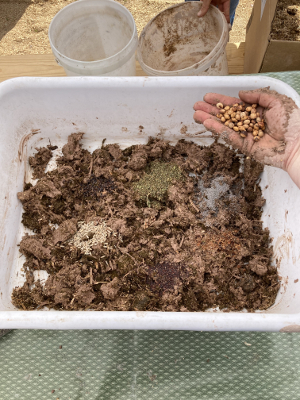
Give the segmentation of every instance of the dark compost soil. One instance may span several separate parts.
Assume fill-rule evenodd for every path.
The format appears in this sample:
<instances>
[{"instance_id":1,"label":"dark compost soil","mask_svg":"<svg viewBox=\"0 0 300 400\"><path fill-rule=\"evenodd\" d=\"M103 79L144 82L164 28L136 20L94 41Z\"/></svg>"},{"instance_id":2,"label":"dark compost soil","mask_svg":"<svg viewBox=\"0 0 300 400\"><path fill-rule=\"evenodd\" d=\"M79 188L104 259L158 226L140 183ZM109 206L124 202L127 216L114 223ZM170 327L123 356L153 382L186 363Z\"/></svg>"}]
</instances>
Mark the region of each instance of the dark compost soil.
<instances>
[{"instance_id":1,"label":"dark compost soil","mask_svg":"<svg viewBox=\"0 0 300 400\"><path fill-rule=\"evenodd\" d=\"M270 37L274 40L300 41L300 0L278 0L274 18L272 24Z\"/></svg>"},{"instance_id":2,"label":"dark compost soil","mask_svg":"<svg viewBox=\"0 0 300 400\"><path fill-rule=\"evenodd\" d=\"M44 307L68 310L131 310L202 311L210 307L218 307L228 310L248 310L265 309L273 304L279 287L277 271L271 264L272 249L268 230L263 228L260 219L264 202L257 181L263 169L262 165L216 142L209 147L201 147L191 142L181 140L174 146L162 140L150 138L147 145L137 145L121 150L117 144L103 145L92 153L82 148L80 143L83 133L71 135L63 149L63 155L57 162L57 169L47 173L41 172L50 156L48 151L40 148L30 163L40 177L35 186L27 183L18 197L24 207L22 223L34 231L34 235L25 235L20 242L20 251L26 258L24 266L26 281L24 285L13 290L12 299L16 307L28 310ZM32 275L35 270L46 270L49 276L44 285Z\"/></svg>"}]
</instances>

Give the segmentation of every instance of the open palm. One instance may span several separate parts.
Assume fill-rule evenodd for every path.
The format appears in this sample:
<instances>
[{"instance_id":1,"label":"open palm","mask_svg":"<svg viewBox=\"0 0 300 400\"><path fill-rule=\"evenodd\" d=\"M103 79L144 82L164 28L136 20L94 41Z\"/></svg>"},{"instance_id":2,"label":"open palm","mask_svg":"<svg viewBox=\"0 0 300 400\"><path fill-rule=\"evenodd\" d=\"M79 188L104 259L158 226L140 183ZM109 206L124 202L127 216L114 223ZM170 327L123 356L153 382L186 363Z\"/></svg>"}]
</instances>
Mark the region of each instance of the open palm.
<instances>
[{"instance_id":1,"label":"open palm","mask_svg":"<svg viewBox=\"0 0 300 400\"><path fill-rule=\"evenodd\" d=\"M227 143L240 150L245 154L251 156L261 163L281 168L288 172L296 184L300 187L300 111L293 101L289 98L267 89L247 91L241 91L239 94L240 99L213 93L206 94L203 101L197 102L194 106L195 111L194 118L196 122L203 123L206 128L224 139ZM248 135L244 140L240 135L233 130L223 125L215 116L219 111L214 105L219 102L231 106L236 103L241 103L241 100L246 103L252 104L256 103L260 106L257 111L262 112L267 125L264 137L256 143L252 135Z\"/></svg>"}]
</instances>

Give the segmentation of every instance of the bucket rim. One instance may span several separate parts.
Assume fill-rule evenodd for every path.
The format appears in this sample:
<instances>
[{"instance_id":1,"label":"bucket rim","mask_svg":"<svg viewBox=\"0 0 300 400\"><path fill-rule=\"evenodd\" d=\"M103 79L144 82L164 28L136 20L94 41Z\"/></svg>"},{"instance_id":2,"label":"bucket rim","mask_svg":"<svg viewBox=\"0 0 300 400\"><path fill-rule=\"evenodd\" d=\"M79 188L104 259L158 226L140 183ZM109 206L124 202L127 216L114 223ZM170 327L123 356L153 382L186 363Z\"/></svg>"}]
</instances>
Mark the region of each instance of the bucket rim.
<instances>
[{"instance_id":1,"label":"bucket rim","mask_svg":"<svg viewBox=\"0 0 300 400\"><path fill-rule=\"evenodd\" d=\"M187 72L195 68L197 66L198 68L200 63L204 65L203 70L209 68L213 63L215 59L219 56L221 51L223 51L222 46L224 39L223 31L219 40L212 51L205 57L200 61L197 62L186 68L171 71L167 71L155 69L147 65L143 60L140 47L141 42L144 38L146 29L150 26L157 17L168 10L174 8L178 8L184 6L186 7L187 4L193 3L192 1L188 1L173 5L163 10L151 19L146 25L143 29L139 37L139 41L137 49L137 59L144 70L145 66L145 72L151 72L155 76L163 74L163 76L174 76L174 72L178 75L183 72ZM210 4L209 8L214 9L221 17L223 22L223 26L227 27L227 41L228 43L229 24L228 24L224 14L214 5ZM209 60L210 56L213 51L215 51L215 54L211 61ZM199 3L204 3L200 0Z\"/></svg>"},{"instance_id":2,"label":"bucket rim","mask_svg":"<svg viewBox=\"0 0 300 400\"><path fill-rule=\"evenodd\" d=\"M79 63L84 66L82 67L94 65L106 62L111 62L113 65L114 58L118 59L121 53L128 49L129 47L134 41L137 35L137 30L134 18L129 10L121 4L113 0L80 0L74 2L67 5L58 12L53 18L49 26L48 32L48 36L51 48L64 60L71 62ZM117 7L124 10L129 16L133 23L133 32L128 44L117 53L111 56L106 58L93 61L83 61L70 58L65 55L58 50L51 39L51 29L53 26L54 21L58 16L60 14L64 13L67 8L72 7L78 7L78 4L82 4L83 2L88 3L96 2L99 3L110 3ZM132 50L132 54L136 51L136 45L133 52ZM60 63L60 60L55 60L59 63ZM116 60L117 63L120 60Z\"/></svg>"}]
</instances>

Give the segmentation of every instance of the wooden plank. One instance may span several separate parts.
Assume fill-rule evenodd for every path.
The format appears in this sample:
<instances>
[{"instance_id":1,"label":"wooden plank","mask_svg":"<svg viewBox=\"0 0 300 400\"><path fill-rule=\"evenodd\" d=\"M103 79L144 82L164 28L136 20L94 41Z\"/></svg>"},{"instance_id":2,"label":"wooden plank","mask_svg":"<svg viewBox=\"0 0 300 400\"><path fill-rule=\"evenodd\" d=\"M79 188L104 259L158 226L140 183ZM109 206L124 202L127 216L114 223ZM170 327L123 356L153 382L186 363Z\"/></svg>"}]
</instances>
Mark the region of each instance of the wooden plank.
<instances>
[{"instance_id":1,"label":"wooden plank","mask_svg":"<svg viewBox=\"0 0 300 400\"><path fill-rule=\"evenodd\" d=\"M51 54L44 54L42 55L24 55L2 56L0 58L0 81L16 77L31 76L47 77L52 76L66 76L64 71L62 67L57 64L53 55Z\"/></svg>"},{"instance_id":2,"label":"wooden plank","mask_svg":"<svg viewBox=\"0 0 300 400\"><path fill-rule=\"evenodd\" d=\"M58 77L65 76L65 73L62 67L57 64L53 55L51 54L45 54L41 55L24 55L0 56L0 82L11 78L25 76L33 76L46 77L53 76ZM240 43L228 43L227 48L226 47L229 70L229 74L239 74L243 73L244 57L244 42ZM138 62L136 62L136 76L145 76L145 74Z\"/></svg>"},{"instance_id":3,"label":"wooden plank","mask_svg":"<svg viewBox=\"0 0 300 400\"><path fill-rule=\"evenodd\" d=\"M228 43L226 47L226 49L228 64L229 74L243 74L244 72L244 66L245 46L245 42L241 42L239 43Z\"/></svg>"}]
</instances>

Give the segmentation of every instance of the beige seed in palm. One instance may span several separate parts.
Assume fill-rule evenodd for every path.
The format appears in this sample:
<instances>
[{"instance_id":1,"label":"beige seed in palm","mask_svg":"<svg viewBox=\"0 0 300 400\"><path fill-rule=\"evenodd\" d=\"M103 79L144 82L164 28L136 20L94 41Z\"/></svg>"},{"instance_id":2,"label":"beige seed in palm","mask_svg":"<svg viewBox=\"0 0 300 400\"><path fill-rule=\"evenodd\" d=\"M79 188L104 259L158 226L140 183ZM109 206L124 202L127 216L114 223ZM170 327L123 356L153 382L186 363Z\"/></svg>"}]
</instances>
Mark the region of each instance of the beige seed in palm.
<instances>
[{"instance_id":1,"label":"beige seed in palm","mask_svg":"<svg viewBox=\"0 0 300 400\"><path fill-rule=\"evenodd\" d=\"M230 122L228 119L224 124L226 126L228 126Z\"/></svg>"},{"instance_id":2,"label":"beige seed in palm","mask_svg":"<svg viewBox=\"0 0 300 400\"><path fill-rule=\"evenodd\" d=\"M228 114L224 114L225 119L228 120L230 119L230 116Z\"/></svg>"},{"instance_id":3,"label":"beige seed in palm","mask_svg":"<svg viewBox=\"0 0 300 400\"><path fill-rule=\"evenodd\" d=\"M232 110L230 108L227 112L227 114L231 116L232 114Z\"/></svg>"},{"instance_id":4,"label":"beige seed in palm","mask_svg":"<svg viewBox=\"0 0 300 400\"><path fill-rule=\"evenodd\" d=\"M254 129L259 130L259 126L260 125L256 124L254 125Z\"/></svg>"},{"instance_id":5,"label":"beige seed in palm","mask_svg":"<svg viewBox=\"0 0 300 400\"><path fill-rule=\"evenodd\" d=\"M257 117L256 120L256 122L261 122L262 121L260 117Z\"/></svg>"},{"instance_id":6,"label":"beige seed in palm","mask_svg":"<svg viewBox=\"0 0 300 400\"><path fill-rule=\"evenodd\" d=\"M246 131L251 133L253 131L252 127L249 126L247 129L248 130Z\"/></svg>"},{"instance_id":7,"label":"beige seed in palm","mask_svg":"<svg viewBox=\"0 0 300 400\"><path fill-rule=\"evenodd\" d=\"M225 116L221 117L221 122L225 122L227 120L223 117Z\"/></svg>"},{"instance_id":8,"label":"beige seed in palm","mask_svg":"<svg viewBox=\"0 0 300 400\"><path fill-rule=\"evenodd\" d=\"M257 118L260 117L260 113L257 112L256 115Z\"/></svg>"},{"instance_id":9,"label":"beige seed in palm","mask_svg":"<svg viewBox=\"0 0 300 400\"><path fill-rule=\"evenodd\" d=\"M224 108L226 111L230 109L230 107L229 106L225 106Z\"/></svg>"},{"instance_id":10,"label":"beige seed in palm","mask_svg":"<svg viewBox=\"0 0 300 400\"><path fill-rule=\"evenodd\" d=\"M226 112L224 109L220 109L220 113L223 114L227 113Z\"/></svg>"},{"instance_id":11,"label":"beige seed in palm","mask_svg":"<svg viewBox=\"0 0 300 400\"><path fill-rule=\"evenodd\" d=\"M241 121L237 123L238 128L239 127L243 125L243 123Z\"/></svg>"},{"instance_id":12,"label":"beige seed in palm","mask_svg":"<svg viewBox=\"0 0 300 400\"><path fill-rule=\"evenodd\" d=\"M258 130L253 130L253 136L257 136L258 134Z\"/></svg>"},{"instance_id":13,"label":"beige seed in palm","mask_svg":"<svg viewBox=\"0 0 300 400\"><path fill-rule=\"evenodd\" d=\"M264 132L261 130L258 131L258 136L261 137L265 136L264 135Z\"/></svg>"},{"instance_id":14,"label":"beige seed in palm","mask_svg":"<svg viewBox=\"0 0 300 400\"><path fill-rule=\"evenodd\" d=\"M237 109L238 111L242 111L243 110L243 106L239 105L238 104Z\"/></svg>"},{"instance_id":15,"label":"beige seed in palm","mask_svg":"<svg viewBox=\"0 0 300 400\"><path fill-rule=\"evenodd\" d=\"M224 108L223 104L221 103L217 103L216 106L217 108L222 109Z\"/></svg>"},{"instance_id":16,"label":"beige seed in palm","mask_svg":"<svg viewBox=\"0 0 300 400\"><path fill-rule=\"evenodd\" d=\"M234 123L233 122L229 122L229 126L228 124L229 128L233 129L232 128L234 127Z\"/></svg>"},{"instance_id":17,"label":"beige seed in palm","mask_svg":"<svg viewBox=\"0 0 300 400\"><path fill-rule=\"evenodd\" d=\"M256 104L252 104L252 108L257 108L258 105L255 103Z\"/></svg>"},{"instance_id":18,"label":"beige seed in palm","mask_svg":"<svg viewBox=\"0 0 300 400\"><path fill-rule=\"evenodd\" d=\"M245 119L247 120L244 120L244 125L249 125L250 124L250 120L249 119Z\"/></svg>"},{"instance_id":19,"label":"beige seed in palm","mask_svg":"<svg viewBox=\"0 0 300 400\"><path fill-rule=\"evenodd\" d=\"M243 132L241 134L240 132L240 136L243 138L246 138L246 134Z\"/></svg>"},{"instance_id":20,"label":"beige seed in palm","mask_svg":"<svg viewBox=\"0 0 300 400\"><path fill-rule=\"evenodd\" d=\"M256 119L256 114L252 113L250 116L250 119Z\"/></svg>"},{"instance_id":21,"label":"beige seed in palm","mask_svg":"<svg viewBox=\"0 0 300 400\"><path fill-rule=\"evenodd\" d=\"M249 125L251 127L253 127L254 125L251 121Z\"/></svg>"},{"instance_id":22,"label":"beige seed in palm","mask_svg":"<svg viewBox=\"0 0 300 400\"><path fill-rule=\"evenodd\" d=\"M231 121L235 123L237 122L237 119L235 118L231 118Z\"/></svg>"},{"instance_id":23,"label":"beige seed in palm","mask_svg":"<svg viewBox=\"0 0 300 400\"><path fill-rule=\"evenodd\" d=\"M237 111L237 107L235 106L234 106L231 108L233 112L236 112Z\"/></svg>"},{"instance_id":24,"label":"beige seed in palm","mask_svg":"<svg viewBox=\"0 0 300 400\"><path fill-rule=\"evenodd\" d=\"M233 118L237 115L235 114L237 113L233 112L232 111L231 118Z\"/></svg>"},{"instance_id":25,"label":"beige seed in palm","mask_svg":"<svg viewBox=\"0 0 300 400\"><path fill-rule=\"evenodd\" d=\"M247 113L248 112L251 112L252 108L252 106L251 108L250 106L246 108Z\"/></svg>"},{"instance_id":26,"label":"beige seed in palm","mask_svg":"<svg viewBox=\"0 0 300 400\"><path fill-rule=\"evenodd\" d=\"M255 136L254 139L254 141L259 141L260 139L260 137L259 136Z\"/></svg>"},{"instance_id":27,"label":"beige seed in palm","mask_svg":"<svg viewBox=\"0 0 300 400\"><path fill-rule=\"evenodd\" d=\"M222 115L223 114L217 114L216 117L220 119L221 119Z\"/></svg>"},{"instance_id":28,"label":"beige seed in palm","mask_svg":"<svg viewBox=\"0 0 300 400\"><path fill-rule=\"evenodd\" d=\"M234 125L233 130L237 132L239 131L239 128L236 126L235 127Z\"/></svg>"},{"instance_id":29,"label":"beige seed in palm","mask_svg":"<svg viewBox=\"0 0 300 400\"><path fill-rule=\"evenodd\" d=\"M241 120L241 118L240 114L236 114L235 118L237 119L235 120Z\"/></svg>"}]
</instances>

